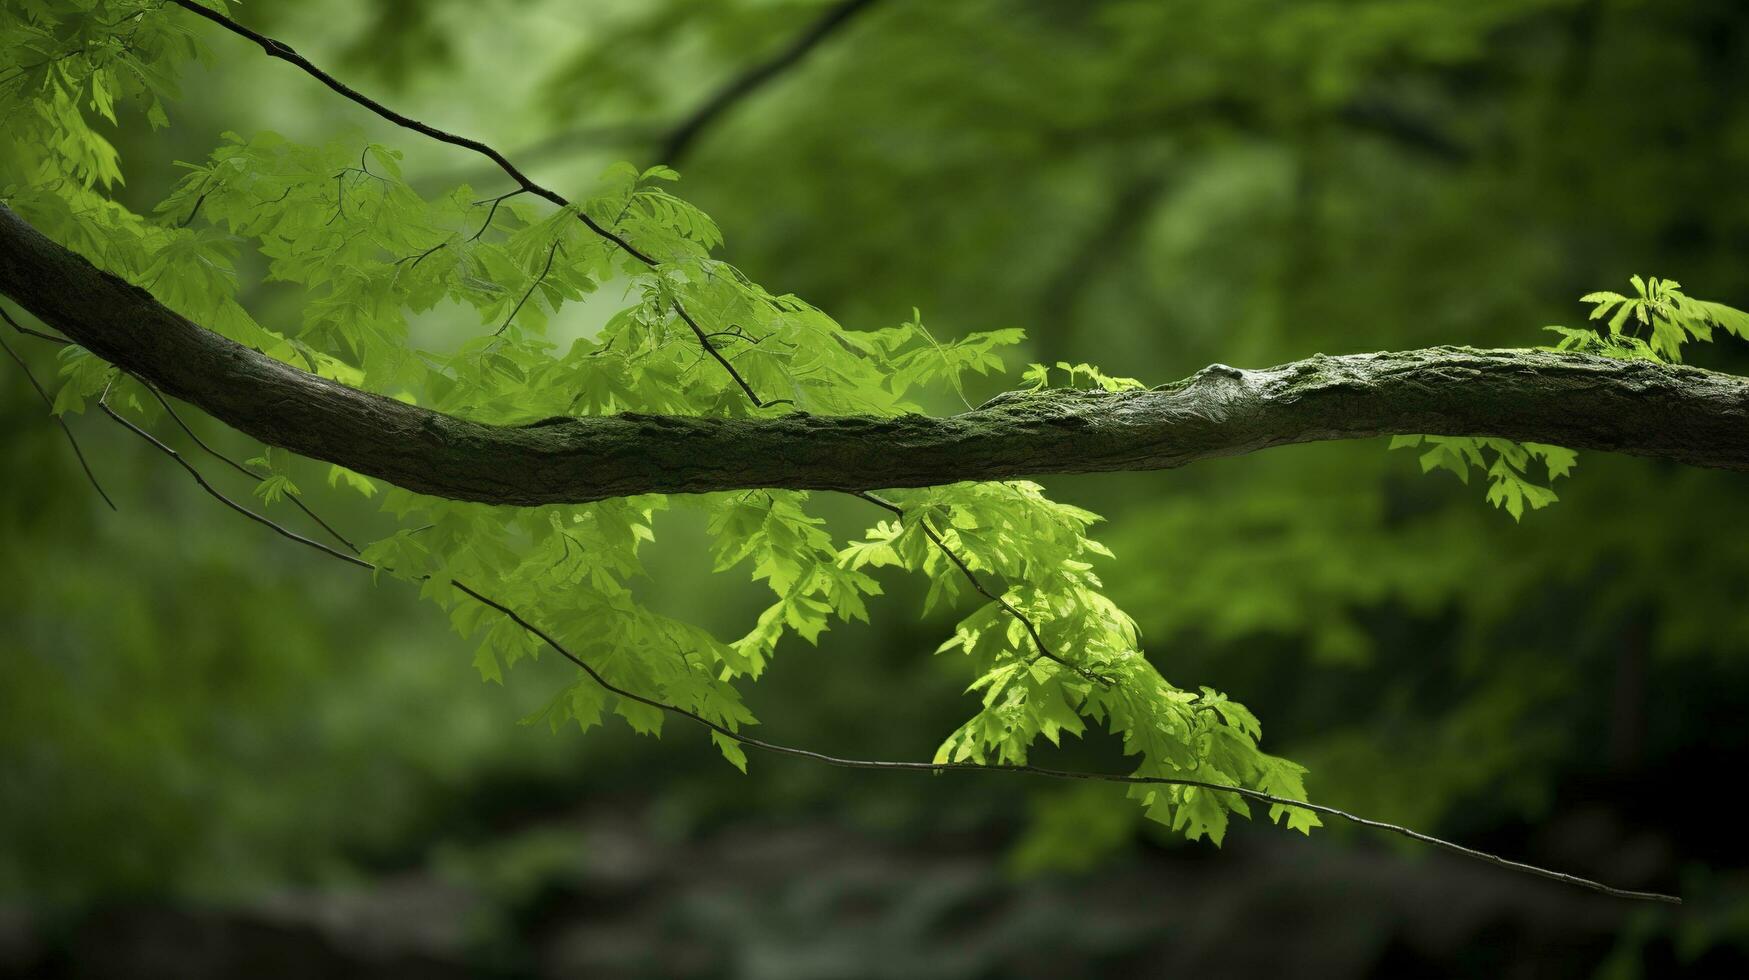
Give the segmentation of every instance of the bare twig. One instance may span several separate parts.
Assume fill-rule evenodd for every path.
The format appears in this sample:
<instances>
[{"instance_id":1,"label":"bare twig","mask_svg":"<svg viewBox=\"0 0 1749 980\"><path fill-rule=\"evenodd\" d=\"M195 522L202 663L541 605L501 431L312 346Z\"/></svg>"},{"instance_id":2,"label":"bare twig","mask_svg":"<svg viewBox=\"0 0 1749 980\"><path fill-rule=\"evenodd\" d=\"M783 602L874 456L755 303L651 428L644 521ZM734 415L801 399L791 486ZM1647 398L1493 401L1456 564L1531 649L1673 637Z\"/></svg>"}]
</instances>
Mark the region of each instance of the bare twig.
<instances>
[{"instance_id":1,"label":"bare twig","mask_svg":"<svg viewBox=\"0 0 1749 980\"><path fill-rule=\"evenodd\" d=\"M487 200L476 202L476 205L489 203L490 207L486 218L479 228L468 240L471 242L479 239L491 225L500 206L507 199L527 192L527 188L519 188Z\"/></svg>"},{"instance_id":2,"label":"bare twig","mask_svg":"<svg viewBox=\"0 0 1749 980\"><path fill-rule=\"evenodd\" d=\"M209 188L212 178L210 173L202 183L202 188L194 204L187 215L177 224L177 228L186 228L194 221L210 192Z\"/></svg>"},{"instance_id":3,"label":"bare twig","mask_svg":"<svg viewBox=\"0 0 1749 980\"><path fill-rule=\"evenodd\" d=\"M255 480L261 480L261 475L235 459L214 448L200 437L182 418L167 398L154 386L146 384L147 390L152 393L178 427L202 450L238 472ZM296 507L354 555L361 554L360 549L318 515L296 495L288 494L288 499Z\"/></svg>"},{"instance_id":4,"label":"bare twig","mask_svg":"<svg viewBox=\"0 0 1749 980\"><path fill-rule=\"evenodd\" d=\"M653 146L663 138L661 127L643 123L624 122L582 126L577 128L559 131L517 148L514 152L515 157L526 162L544 160L568 151L573 147L591 144L624 148ZM424 175L417 180L420 186L439 189L489 179L496 171L473 165Z\"/></svg>"},{"instance_id":5,"label":"bare twig","mask_svg":"<svg viewBox=\"0 0 1749 980\"><path fill-rule=\"evenodd\" d=\"M84 473L94 490L113 511L118 509L103 489L89 465L73 433L62 417L54 412L54 401L37 380L26 362L0 337L0 348L17 363L31 385L49 408L51 416L64 434ZM0 315L20 331L35 333L20 326L1 308Z\"/></svg>"},{"instance_id":6,"label":"bare twig","mask_svg":"<svg viewBox=\"0 0 1749 980\"><path fill-rule=\"evenodd\" d=\"M405 262L412 262L408 267L409 272L431 255L452 243L448 238L415 255L409 254L396 260L394 264L398 266Z\"/></svg>"},{"instance_id":7,"label":"bare twig","mask_svg":"<svg viewBox=\"0 0 1749 980\"><path fill-rule=\"evenodd\" d=\"M498 329L494 332L494 336L499 336L506 330L534 292L550 273L556 253L560 245L560 239L555 239L549 247L547 258L541 272L531 283L523 295Z\"/></svg>"},{"instance_id":8,"label":"bare twig","mask_svg":"<svg viewBox=\"0 0 1749 980\"><path fill-rule=\"evenodd\" d=\"M71 346L74 342L65 338L23 326L8 314L0 307L0 316L20 334L26 336L63 346Z\"/></svg>"},{"instance_id":9,"label":"bare twig","mask_svg":"<svg viewBox=\"0 0 1749 980\"><path fill-rule=\"evenodd\" d=\"M695 335L706 352L725 370L755 407L764 408L784 404L794 405L793 399L762 399L712 341L709 336L677 300L673 305L677 314Z\"/></svg>"},{"instance_id":10,"label":"bare twig","mask_svg":"<svg viewBox=\"0 0 1749 980\"><path fill-rule=\"evenodd\" d=\"M189 474L203 490L233 510L249 519L265 526L282 536L358 567L375 570L377 566L356 556L345 553L297 533L238 503L208 483L200 471L177 451L115 411L108 403L109 389L107 385L98 402L99 407L112 419L170 457Z\"/></svg>"}]
</instances>

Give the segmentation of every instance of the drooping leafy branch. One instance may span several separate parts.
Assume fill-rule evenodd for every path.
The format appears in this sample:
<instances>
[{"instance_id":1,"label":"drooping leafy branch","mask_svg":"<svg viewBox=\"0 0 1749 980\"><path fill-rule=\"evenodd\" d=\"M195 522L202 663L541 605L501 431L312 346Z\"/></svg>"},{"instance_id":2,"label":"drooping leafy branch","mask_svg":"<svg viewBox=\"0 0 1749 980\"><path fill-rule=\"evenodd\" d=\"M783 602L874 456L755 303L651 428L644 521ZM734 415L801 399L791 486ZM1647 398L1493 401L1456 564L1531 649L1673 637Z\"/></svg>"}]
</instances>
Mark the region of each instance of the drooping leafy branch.
<instances>
[{"instance_id":1,"label":"drooping leafy branch","mask_svg":"<svg viewBox=\"0 0 1749 980\"><path fill-rule=\"evenodd\" d=\"M549 714L591 728L611 709L639 731L658 732L666 713L708 726L727 759L744 766L743 745L867 768L1007 770L1069 776L1028 762L1034 744L1104 725L1139 763L1125 781L1155 820L1216 842L1249 798L1301 831L1335 810L1305 803L1300 767L1260 751L1257 719L1218 692L1175 688L1141 654L1133 622L1105 596L1093 562L1110 554L1086 533L1096 516L1050 500L1033 484L953 483L1067 469L1169 465L1291 441L1407 431L1530 438L1741 468L1745 463L1742 382L1709 373L1577 355L1456 351L1318 359L1263 373L1216 368L1164 390L1017 393L955 420L923 416L922 391L959 392L961 375L995 369L1017 330L938 344L917 319L879 331L848 331L798 298L770 293L711 255L722 236L710 219L667 189L673 170L617 167L577 203L533 182L492 147L406 117L344 84L283 44L230 20L224 3L87 0L70 13L34 2L0 33L0 48L20 69L0 81L0 104L23 123L3 196L26 221L0 214L0 290L80 342L65 352L59 408L74 412L87 397L146 439L160 388L277 447L331 460L330 482L374 494L373 474L400 485L382 495L403 529L351 556L298 536L335 556L414 582L481 646L475 662L488 679L549 644L585 672ZM833 620L865 619L886 565L926 576L932 604L983 598L941 649L967 654L983 708L945 741L934 763L860 763L751 739L736 680L758 678L788 633L814 642ZM429 199L403 179L399 150L356 140L311 148L267 134L231 137L146 219L101 192L121 171L81 107L111 118L117 97L145 100L153 123L164 123L174 64L195 48L174 7L205 17L399 127L485 155L516 185L486 197L465 186ZM631 588L660 511L671 505L705 510L720 572L747 564L775 599L745 636L730 642L637 603ZM304 289L304 323L285 333L258 324L237 300L232 251L253 241L274 277ZM808 488L858 492L893 516L840 544L809 511ZM611 285L637 300L561 353L547 330L564 303ZM482 330L451 350L416 344L409 316L471 309ZM267 504L303 496L270 448L259 494ZM873 488L919 488L876 498Z\"/></svg>"},{"instance_id":2,"label":"drooping leafy branch","mask_svg":"<svg viewBox=\"0 0 1749 980\"><path fill-rule=\"evenodd\" d=\"M1292 798L1261 790L1191 779L1074 771L1024 764L969 762L946 758L946 751L929 763L844 758L752 737L679 706L665 703L615 686L589 664L514 609L484 595L463 582L452 580L449 586L496 612L573 663L602 691L696 723L710 731L713 740L731 761L745 771L744 746L843 768L895 772L930 773L1010 773L1059 779L1130 784L1134 794L1152 807L1158 800L1158 791L1149 787L1181 787L1220 797L1235 796L1242 800L1269 804L1271 819L1287 816L1289 825L1305 830L1317 825L1316 815L1330 816L1372 829L1385 831L1471 859L1618 898L1681 905L1677 896L1616 888L1588 879L1508 859L1387 822L1370 819L1336 808L1303 800L1302 769L1285 760L1275 760L1274 770L1260 774L1259 785L1297 793ZM358 557L357 550L316 513L301 507L309 518L339 540L352 554L348 555L306 537L234 501L212 486L195 466L174 449L110 408L105 391L98 399L99 406L111 419L181 465L205 492L233 510L287 538L345 562L375 571L381 570ZM1257 731L1259 723L1242 707L1204 688L1204 709L1216 712L1224 721ZM187 436L206 453L233 468L248 472L247 467L206 444L175 415L175 409L153 389L161 404ZM559 711L575 711L574 703Z\"/></svg>"}]
</instances>

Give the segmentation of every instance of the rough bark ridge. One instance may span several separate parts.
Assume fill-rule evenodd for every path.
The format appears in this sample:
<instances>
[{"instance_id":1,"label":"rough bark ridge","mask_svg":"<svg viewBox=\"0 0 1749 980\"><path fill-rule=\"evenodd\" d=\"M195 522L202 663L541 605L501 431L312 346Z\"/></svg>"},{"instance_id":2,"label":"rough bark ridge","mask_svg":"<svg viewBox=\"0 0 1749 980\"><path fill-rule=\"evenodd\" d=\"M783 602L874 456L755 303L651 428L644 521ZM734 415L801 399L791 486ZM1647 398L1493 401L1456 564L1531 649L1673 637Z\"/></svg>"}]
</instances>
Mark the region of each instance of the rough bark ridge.
<instances>
[{"instance_id":1,"label":"rough bark ridge","mask_svg":"<svg viewBox=\"0 0 1749 980\"><path fill-rule=\"evenodd\" d=\"M1453 348L1309 358L1263 371L1217 365L1158 390L1114 394L1062 390L1004 396L955 417L821 417L798 413L756 420L635 415L549 420L521 427L482 425L324 380L230 341L177 315L140 289L97 269L0 206L0 292L94 353L262 441L438 497L512 505L578 502L642 493L687 493L763 487L844 490L919 486L1040 474L1160 469L1287 444L1405 433L1493 436L1661 458L1692 465L1749 471L1749 379L1684 367L1533 351Z\"/></svg>"}]
</instances>

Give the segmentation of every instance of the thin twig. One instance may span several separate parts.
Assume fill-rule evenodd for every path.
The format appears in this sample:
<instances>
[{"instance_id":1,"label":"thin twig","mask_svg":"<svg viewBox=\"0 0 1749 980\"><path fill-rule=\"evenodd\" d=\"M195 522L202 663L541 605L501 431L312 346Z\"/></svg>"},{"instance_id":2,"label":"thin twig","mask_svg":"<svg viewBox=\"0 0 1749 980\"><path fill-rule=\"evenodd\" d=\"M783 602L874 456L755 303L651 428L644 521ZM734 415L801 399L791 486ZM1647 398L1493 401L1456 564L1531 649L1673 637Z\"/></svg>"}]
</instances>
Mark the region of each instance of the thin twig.
<instances>
[{"instance_id":1,"label":"thin twig","mask_svg":"<svg viewBox=\"0 0 1749 980\"><path fill-rule=\"evenodd\" d=\"M198 196L196 201L185 218L180 221L177 226L179 228L186 228L193 222L205 201L210 191L206 190L203 182L203 189ZM210 183L210 175L208 179Z\"/></svg>"},{"instance_id":2,"label":"thin twig","mask_svg":"<svg viewBox=\"0 0 1749 980\"><path fill-rule=\"evenodd\" d=\"M493 198L489 199L490 207L486 218L480 227L467 241L471 242L477 240L486 232L491 225L502 202L511 197L527 192L527 188L519 188ZM488 201L483 200L475 203L476 206L488 203Z\"/></svg>"},{"instance_id":3,"label":"thin twig","mask_svg":"<svg viewBox=\"0 0 1749 980\"><path fill-rule=\"evenodd\" d=\"M493 336L499 336L505 331L535 291L549 274L557 251L560 245L560 239L555 239L549 248L547 257L541 272L534 280L498 329L494 332Z\"/></svg>"},{"instance_id":4,"label":"thin twig","mask_svg":"<svg viewBox=\"0 0 1749 980\"><path fill-rule=\"evenodd\" d=\"M543 160L567 151L573 145L595 144L629 148L655 146L663 137L662 127L643 123L606 123L558 131L533 142L521 145L514 152L515 158L528 162ZM470 165L420 176L418 186L441 190L461 184L485 180L497 173L496 169Z\"/></svg>"},{"instance_id":5,"label":"thin twig","mask_svg":"<svg viewBox=\"0 0 1749 980\"><path fill-rule=\"evenodd\" d=\"M395 264L412 261L408 268L410 271L432 254L449 245L450 241L446 239L427 249L416 256L408 255L396 260Z\"/></svg>"},{"instance_id":6,"label":"thin twig","mask_svg":"<svg viewBox=\"0 0 1749 980\"><path fill-rule=\"evenodd\" d=\"M509 607L483 595L461 582L451 581L453 587L501 613L584 671L597 685L610 693L690 720L742 745L844 768L931 773L962 772L1027 774L1059 779L1183 787L1231 794L1256 802L1301 809L1400 835L1456 854L1500 867L1568 884L1617 898L1681 905L1678 895L1620 889L1592 880L1512 860L1432 836L1396 824L1370 819L1333 807L1282 797L1256 790L1193 779L1071 771L1025 764L927 763L843 758L747 736L691 711L616 686L552 636Z\"/></svg>"},{"instance_id":7,"label":"thin twig","mask_svg":"<svg viewBox=\"0 0 1749 980\"><path fill-rule=\"evenodd\" d=\"M119 510L101 486L84 455L76 438L63 417L54 412L54 401L37 380L26 362L0 337L0 348L17 363L31 385L49 408L50 414L63 433L93 489L113 511ZM17 326L9 315L0 309L0 315Z\"/></svg>"},{"instance_id":8,"label":"thin twig","mask_svg":"<svg viewBox=\"0 0 1749 980\"><path fill-rule=\"evenodd\" d=\"M255 480L261 480L261 475L235 459L219 451L206 442L186 423L166 397L154 386L147 384L146 388L159 402L173 421L199 448L238 472ZM362 554L360 549L307 506L296 494L287 494L288 499L296 507L354 555Z\"/></svg>"},{"instance_id":9,"label":"thin twig","mask_svg":"<svg viewBox=\"0 0 1749 980\"><path fill-rule=\"evenodd\" d=\"M675 299L673 306L676 312L682 320L693 332L706 352L717 361L736 383L755 407L764 408L784 404L794 405L793 399L781 399L765 400L761 398L733 365L712 342L709 336L687 311L679 301Z\"/></svg>"},{"instance_id":10,"label":"thin twig","mask_svg":"<svg viewBox=\"0 0 1749 980\"><path fill-rule=\"evenodd\" d=\"M1066 660L1050 650L1033 621L1005 598L988 590L964 559L950 548L925 517L919 516L918 522L923 532L933 543L963 574L977 593L996 603L1023 626L1037 650L1037 656L1050 660L1101 686L1110 687L1115 683L1112 679ZM874 504L894 514L903 522L906 513L901 506L867 491L850 491L850 495Z\"/></svg>"},{"instance_id":11,"label":"thin twig","mask_svg":"<svg viewBox=\"0 0 1749 980\"><path fill-rule=\"evenodd\" d=\"M345 216L344 205L344 173L336 173L333 178L336 182L337 190L336 212L325 224L330 225Z\"/></svg>"},{"instance_id":12,"label":"thin twig","mask_svg":"<svg viewBox=\"0 0 1749 980\"><path fill-rule=\"evenodd\" d=\"M5 321L12 326L14 330L23 335L63 346L74 345L72 340L23 326L0 307L0 317L4 317Z\"/></svg>"},{"instance_id":13,"label":"thin twig","mask_svg":"<svg viewBox=\"0 0 1749 980\"><path fill-rule=\"evenodd\" d=\"M462 581L450 580L450 586L502 614L526 632L544 642L611 694L690 720L727 739L752 748L843 768L898 772L939 773L1002 773L1027 774L1059 779L1182 787L1231 794L1256 802L1305 810L1402 836L1475 860L1618 898L1681 905L1679 896L1614 888L1592 880L1515 861L1383 821L1369 819L1333 807L1282 797L1252 789L1184 778L1069 771L1031 765L913 762L843 758L748 736L687 709L615 685L557 639L512 608L485 595ZM116 413L107 404L107 387L98 404L110 417L170 457L189 473L201 488L233 510L283 536L357 567L379 572L388 570L303 536L239 504L212 487L192 464L170 447Z\"/></svg>"},{"instance_id":14,"label":"thin twig","mask_svg":"<svg viewBox=\"0 0 1749 980\"><path fill-rule=\"evenodd\" d=\"M107 385L98 402L99 407L112 419L170 457L192 477L202 489L234 511L269 528L284 537L356 566L375 571L377 566L356 556L344 553L289 529L241 505L212 486L194 465L175 450L115 411L108 403L109 388Z\"/></svg>"}]
</instances>

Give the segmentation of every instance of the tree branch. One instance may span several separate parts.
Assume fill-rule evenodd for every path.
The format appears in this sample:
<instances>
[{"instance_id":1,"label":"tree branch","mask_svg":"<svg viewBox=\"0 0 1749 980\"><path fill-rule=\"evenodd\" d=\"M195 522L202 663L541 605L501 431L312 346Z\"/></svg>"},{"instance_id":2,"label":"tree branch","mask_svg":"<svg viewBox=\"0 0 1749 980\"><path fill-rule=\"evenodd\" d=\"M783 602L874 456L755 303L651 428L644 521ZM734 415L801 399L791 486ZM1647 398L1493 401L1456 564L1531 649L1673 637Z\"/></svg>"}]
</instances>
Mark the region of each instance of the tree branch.
<instances>
[{"instance_id":1,"label":"tree branch","mask_svg":"<svg viewBox=\"0 0 1749 980\"><path fill-rule=\"evenodd\" d=\"M1071 390L1011 393L956 417L816 417L801 412L762 420L639 415L549 419L523 426L490 426L412 406L306 373L203 329L40 233L0 205L0 292L92 352L255 438L420 492L453 499L519 505L576 502L645 493L689 493L765 487L854 491L1049 474L1163 469L1287 444L1408 433L1491 436L1666 459L1697 466L1749 471L1749 379L1687 367L1539 351L1450 348L1312 358L1257 372L1217 365L1157 390L1115 393Z\"/></svg>"},{"instance_id":2,"label":"tree branch","mask_svg":"<svg viewBox=\"0 0 1749 980\"><path fill-rule=\"evenodd\" d=\"M62 346L66 346L72 343L64 338L26 327L20 324L0 307L0 316L20 335Z\"/></svg>"},{"instance_id":3,"label":"tree branch","mask_svg":"<svg viewBox=\"0 0 1749 980\"><path fill-rule=\"evenodd\" d=\"M671 165L677 164L702 132L736 104L754 93L789 68L800 62L821 43L873 4L875 0L841 0L825 11L815 22L769 59L752 66L729 81L673 128L663 140L659 150L659 161Z\"/></svg>"}]
</instances>

